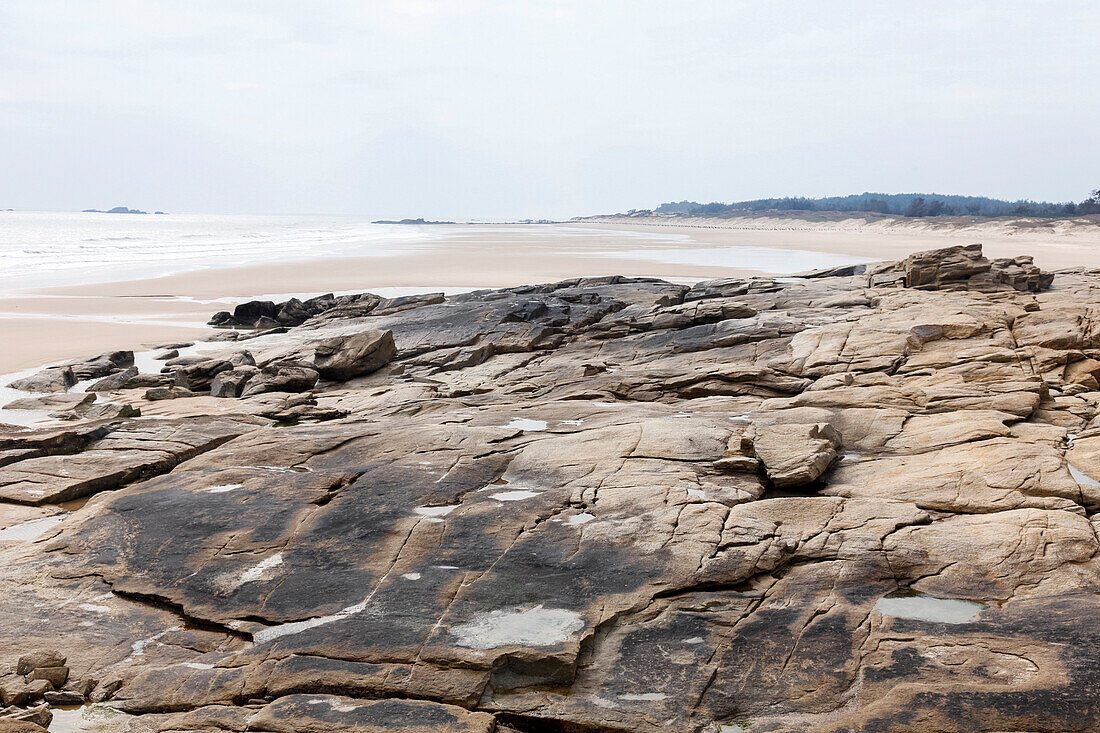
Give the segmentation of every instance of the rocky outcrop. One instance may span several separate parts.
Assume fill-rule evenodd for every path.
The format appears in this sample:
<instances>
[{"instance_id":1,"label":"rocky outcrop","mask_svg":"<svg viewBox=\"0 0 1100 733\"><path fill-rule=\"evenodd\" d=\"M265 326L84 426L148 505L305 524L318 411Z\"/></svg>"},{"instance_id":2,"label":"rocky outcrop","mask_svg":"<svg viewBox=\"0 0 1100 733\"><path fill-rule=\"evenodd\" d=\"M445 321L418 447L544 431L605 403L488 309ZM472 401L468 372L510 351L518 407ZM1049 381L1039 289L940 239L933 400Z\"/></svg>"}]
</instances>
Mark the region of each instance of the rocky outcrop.
<instances>
[{"instance_id":1,"label":"rocky outcrop","mask_svg":"<svg viewBox=\"0 0 1100 733\"><path fill-rule=\"evenodd\" d=\"M307 364L289 360L280 360L264 367L250 376L243 384L242 398L269 392L302 392L312 389L317 382L319 377L318 371Z\"/></svg>"},{"instance_id":2,"label":"rocky outcrop","mask_svg":"<svg viewBox=\"0 0 1100 733\"><path fill-rule=\"evenodd\" d=\"M383 300L369 293L341 296L337 297L330 293L302 301L296 298L280 303L269 301L250 301L237 305L233 312L223 311L215 314L209 321L209 325L225 328L271 329L281 326L298 326L315 316L335 310L341 318L351 314L366 315Z\"/></svg>"},{"instance_id":3,"label":"rocky outcrop","mask_svg":"<svg viewBox=\"0 0 1100 733\"><path fill-rule=\"evenodd\" d=\"M775 486L784 488L807 485L818 479L833 461L842 445L840 434L829 423L809 424L795 424L774 425L762 428L756 432L753 441L753 451L762 464L769 479Z\"/></svg>"},{"instance_id":4,"label":"rocky outcrop","mask_svg":"<svg viewBox=\"0 0 1100 733\"><path fill-rule=\"evenodd\" d=\"M314 366L323 378L336 381L344 381L376 371L390 362L397 353L392 331L369 330L364 332L324 340L315 347Z\"/></svg>"},{"instance_id":5,"label":"rocky outcrop","mask_svg":"<svg viewBox=\"0 0 1100 733\"><path fill-rule=\"evenodd\" d=\"M70 367L52 367L43 370L33 375L13 381L8 386L15 390L40 393L50 393L65 392L77 382L77 378Z\"/></svg>"},{"instance_id":6,"label":"rocky outcrop","mask_svg":"<svg viewBox=\"0 0 1100 733\"><path fill-rule=\"evenodd\" d=\"M247 340L253 367L232 341L168 370L228 364L185 400L146 403L137 389L112 396L145 408L151 417L78 422L49 430L14 430L0 437L0 662L14 666L0 688L20 695L19 712L79 698L113 707L107 731L685 731L1085 731L1099 728L1100 634L1086 621L1100 612L1100 392L1096 273L1060 272L1049 290L1018 261L1015 275L964 247L913 258L908 272L897 264L793 281L727 279L686 286L647 279L592 278L455 296L383 300L372 295L327 310L286 331ZM65 659L30 680L13 669L20 657L47 649ZM388 331L394 347L386 367L354 380ZM329 358L352 369L317 382ZM873 270L897 276L883 286L867 284ZM56 502L91 495L84 507Z\"/></svg>"},{"instance_id":7,"label":"rocky outcrop","mask_svg":"<svg viewBox=\"0 0 1100 733\"><path fill-rule=\"evenodd\" d=\"M933 288L958 287L995 289L999 286L1005 285L1019 291L1039 292L1050 287L1055 274L1041 271L1030 256L989 260L983 255L980 243L916 253L899 262L850 268L852 274L867 272L868 283L874 286L900 285L913 288ZM809 274L815 277L840 275L849 272L844 267L828 271L821 271Z\"/></svg>"},{"instance_id":8,"label":"rocky outcrop","mask_svg":"<svg viewBox=\"0 0 1100 733\"><path fill-rule=\"evenodd\" d=\"M97 392L118 390L130 385L129 382L139 375L138 369L134 366L130 366L123 370L96 382L88 387L88 391L93 393Z\"/></svg>"},{"instance_id":9,"label":"rocky outcrop","mask_svg":"<svg viewBox=\"0 0 1100 733\"><path fill-rule=\"evenodd\" d=\"M98 379L115 373L134 365L134 355L132 351L115 351L98 355L87 360L70 362L67 366L71 368L77 380Z\"/></svg>"}]
</instances>

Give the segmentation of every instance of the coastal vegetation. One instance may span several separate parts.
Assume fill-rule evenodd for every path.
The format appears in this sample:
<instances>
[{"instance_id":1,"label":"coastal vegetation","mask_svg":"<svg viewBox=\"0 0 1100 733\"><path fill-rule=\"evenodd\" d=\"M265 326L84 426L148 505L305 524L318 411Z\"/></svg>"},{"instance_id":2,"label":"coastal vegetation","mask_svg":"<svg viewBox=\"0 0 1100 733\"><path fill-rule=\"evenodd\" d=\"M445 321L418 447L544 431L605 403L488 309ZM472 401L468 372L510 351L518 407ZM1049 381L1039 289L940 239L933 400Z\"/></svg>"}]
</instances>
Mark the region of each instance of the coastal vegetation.
<instances>
[{"instance_id":1,"label":"coastal vegetation","mask_svg":"<svg viewBox=\"0 0 1100 733\"><path fill-rule=\"evenodd\" d=\"M1094 214L1100 214L1100 188L1080 202L1055 202L1024 200L1011 201L981 196L947 195L932 193L909 193L893 194L866 192L861 194L815 198L799 197L767 198L726 203L715 202L705 203L686 201L662 203L652 213L669 214L687 214L697 216L715 216L738 212L783 211L846 212L862 212L918 218L941 216L970 216L987 217L1010 216L1039 217L1069 217Z\"/></svg>"}]
</instances>

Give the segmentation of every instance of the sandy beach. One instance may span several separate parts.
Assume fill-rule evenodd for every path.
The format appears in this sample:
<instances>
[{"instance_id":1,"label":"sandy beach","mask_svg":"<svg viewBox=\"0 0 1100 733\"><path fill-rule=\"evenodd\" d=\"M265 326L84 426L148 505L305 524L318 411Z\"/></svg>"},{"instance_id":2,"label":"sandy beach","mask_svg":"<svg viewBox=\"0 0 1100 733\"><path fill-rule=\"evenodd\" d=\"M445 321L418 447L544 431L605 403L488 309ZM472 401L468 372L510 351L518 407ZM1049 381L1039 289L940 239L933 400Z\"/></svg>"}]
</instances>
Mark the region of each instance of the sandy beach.
<instances>
[{"instance_id":1,"label":"sandy beach","mask_svg":"<svg viewBox=\"0 0 1100 733\"><path fill-rule=\"evenodd\" d=\"M439 227L430 239L367 257L337 257L193 270L155 278L27 290L0 297L0 327L5 347L0 354L0 375L115 348L137 349L160 343L201 338L206 320L216 311L230 309L234 303L263 296L275 299L331 292L407 289L502 287L598 275L654 276L685 281L724 277L785 274L850 261L898 259L914 251L980 241L991 258L1033 253L1039 266L1050 269L1100 265L1100 227L1044 227L1020 230L997 223L942 227L918 223L869 223L860 219L821 222L756 217L751 219L679 219L672 221L609 218L556 225L479 225ZM755 267L737 266L743 262L756 263ZM827 258L815 261L814 252Z\"/></svg>"}]
</instances>

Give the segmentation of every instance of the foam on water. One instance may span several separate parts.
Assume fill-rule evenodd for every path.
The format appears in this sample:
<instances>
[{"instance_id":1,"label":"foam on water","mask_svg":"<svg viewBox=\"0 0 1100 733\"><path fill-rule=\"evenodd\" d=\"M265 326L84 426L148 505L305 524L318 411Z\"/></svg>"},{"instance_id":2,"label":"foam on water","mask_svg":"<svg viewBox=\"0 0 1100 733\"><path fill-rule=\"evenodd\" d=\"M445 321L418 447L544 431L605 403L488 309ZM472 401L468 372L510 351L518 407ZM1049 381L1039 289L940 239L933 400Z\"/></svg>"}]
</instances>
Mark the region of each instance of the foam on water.
<instances>
[{"instance_id":1,"label":"foam on water","mask_svg":"<svg viewBox=\"0 0 1100 733\"><path fill-rule=\"evenodd\" d=\"M240 215L125 215L70 212L3 212L4 231L0 243L0 293L29 288L156 277L183 271L257 263L345 256L384 256L445 235L441 227L373 224L364 217Z\"/></svg>"}]
</instances>

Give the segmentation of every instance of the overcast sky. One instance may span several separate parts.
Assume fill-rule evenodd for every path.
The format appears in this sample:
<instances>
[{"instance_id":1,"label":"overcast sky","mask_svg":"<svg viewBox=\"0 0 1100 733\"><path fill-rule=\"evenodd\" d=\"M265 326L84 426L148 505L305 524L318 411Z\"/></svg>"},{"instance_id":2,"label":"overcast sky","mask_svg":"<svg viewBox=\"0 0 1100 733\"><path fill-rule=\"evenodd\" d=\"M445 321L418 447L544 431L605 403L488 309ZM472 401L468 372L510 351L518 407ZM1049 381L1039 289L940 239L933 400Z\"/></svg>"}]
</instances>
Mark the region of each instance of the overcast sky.
<instances>
[{"instance_id":1,"label":"overcast sky","mask_svg":"<svg viewBox=\"0 0 1100 733\"><path fill-rule=\"evenodd\" d=\"M766 196L928 191L1078 201L1100 184L1100 4L1093 0L749 1L353 0L209 2L5 0L0 6L0 207L64 209L125 205L184 212L329 213L460 218L566 216L650 207L667 200L725 201Z\"/></svg>"}]
</instances>

